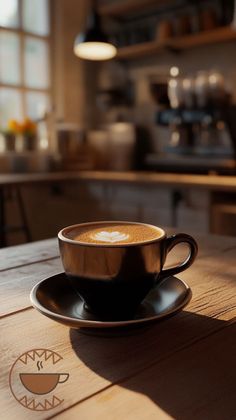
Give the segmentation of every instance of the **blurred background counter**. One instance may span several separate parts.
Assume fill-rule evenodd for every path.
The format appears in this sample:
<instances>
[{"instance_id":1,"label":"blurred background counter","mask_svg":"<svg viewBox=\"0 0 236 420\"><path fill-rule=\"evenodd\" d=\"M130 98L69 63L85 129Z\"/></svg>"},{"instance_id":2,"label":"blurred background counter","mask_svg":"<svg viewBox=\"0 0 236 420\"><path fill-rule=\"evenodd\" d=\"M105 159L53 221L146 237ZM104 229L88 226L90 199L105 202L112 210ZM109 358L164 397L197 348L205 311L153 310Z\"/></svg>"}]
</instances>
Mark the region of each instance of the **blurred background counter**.
<instances>
[{"instance_id":1,"label":"blurred background counter","mask_svg":"<svg viewBox=\"0 0 236 420\"><path fill-rule=\"evenodd\" d=\"M181 230L194 230L204 233L208 232L227 235L236 235L236 207L235 203L236 191L236 177L209 175L199 175L141 172L78 171L80 172L60 172L40 174L0 175L1 202L4 198L5 206L5 218L4 223L10 226L18 226L22 224L22 218L17 197L17 192L19 188L24 207L25 216L32 241L54 236L61 227L81 221L94 220L107 220L111 219L140 221L165 226L174 226ZM7 244L23 243L27 238L27 232L23 229L18 231L8 230L6 236Z\"/></svg>"}]
</instances>

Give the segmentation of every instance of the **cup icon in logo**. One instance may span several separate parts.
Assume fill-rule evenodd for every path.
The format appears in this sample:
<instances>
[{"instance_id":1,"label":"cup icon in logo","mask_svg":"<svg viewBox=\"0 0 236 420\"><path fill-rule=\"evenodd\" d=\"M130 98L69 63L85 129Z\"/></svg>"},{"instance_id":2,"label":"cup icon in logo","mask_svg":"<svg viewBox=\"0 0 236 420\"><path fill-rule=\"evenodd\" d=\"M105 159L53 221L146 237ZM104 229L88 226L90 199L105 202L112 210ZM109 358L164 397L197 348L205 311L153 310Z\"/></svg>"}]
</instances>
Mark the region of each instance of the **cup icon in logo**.
<instances>
[{"instance_id":1,"label":"cup icon in logo","mask_svg":"<svg viewBox=\"0 0 236 420\"><path fill-rule=\"evenodd\" d=\"M66 382L69 377L69 374L65 374L59 373L61 374L53 373L21 373L20 376L21 381L25 388L29 391L35 394L41 395L46 394L50 392L55 389L58 383L62 383Z\"/></svg>"}]
</instances>

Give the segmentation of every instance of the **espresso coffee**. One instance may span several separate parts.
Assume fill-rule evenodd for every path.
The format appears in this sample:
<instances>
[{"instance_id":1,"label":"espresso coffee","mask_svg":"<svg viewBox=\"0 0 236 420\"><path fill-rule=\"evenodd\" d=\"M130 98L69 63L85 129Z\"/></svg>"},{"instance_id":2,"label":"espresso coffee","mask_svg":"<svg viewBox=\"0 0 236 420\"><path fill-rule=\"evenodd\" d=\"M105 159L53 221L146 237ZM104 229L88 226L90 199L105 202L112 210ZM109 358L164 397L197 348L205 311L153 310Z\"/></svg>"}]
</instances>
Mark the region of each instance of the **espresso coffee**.
<instances>
[{"instance_id":1,"label":"espresso coffee","mask_svg":"<svg viewBox=\"0 0 236 420\"><path fill-rule=\"evenodd\" d=\"M106 222L97 224L80 225L80 227L70 231L68 234L69 238L79 242L84 243L102 245L123 245L138 243L143 243L155 240L162 236L162 231L158 230L158 228L152 227L150 225L130 223L104 223Z\"/></svg>"}]
</instances>

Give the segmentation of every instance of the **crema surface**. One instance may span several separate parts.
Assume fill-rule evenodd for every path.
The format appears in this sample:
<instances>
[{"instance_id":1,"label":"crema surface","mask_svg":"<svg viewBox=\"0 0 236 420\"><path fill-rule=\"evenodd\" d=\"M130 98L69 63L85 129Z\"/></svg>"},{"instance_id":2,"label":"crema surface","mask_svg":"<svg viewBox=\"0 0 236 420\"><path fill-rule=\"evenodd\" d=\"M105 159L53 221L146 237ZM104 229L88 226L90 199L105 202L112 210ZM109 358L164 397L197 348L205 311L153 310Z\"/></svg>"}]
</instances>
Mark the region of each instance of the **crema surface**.
<instances>
[{"instance_id":1,"label":"crema surface","mask_svg":"<svg viewBox=\"0 0 236 420\"><path fill-rule=\"evenodd\" d=\"M71 231L68 236L72 239L81 242L90 244L107 244L116 245L134 243L140 243L154 240L159 238L163 234L159 230L153 227L144 224L120 223L100 223L98 224L82 225L78 227Z\"/></svg>"}]
</instances>

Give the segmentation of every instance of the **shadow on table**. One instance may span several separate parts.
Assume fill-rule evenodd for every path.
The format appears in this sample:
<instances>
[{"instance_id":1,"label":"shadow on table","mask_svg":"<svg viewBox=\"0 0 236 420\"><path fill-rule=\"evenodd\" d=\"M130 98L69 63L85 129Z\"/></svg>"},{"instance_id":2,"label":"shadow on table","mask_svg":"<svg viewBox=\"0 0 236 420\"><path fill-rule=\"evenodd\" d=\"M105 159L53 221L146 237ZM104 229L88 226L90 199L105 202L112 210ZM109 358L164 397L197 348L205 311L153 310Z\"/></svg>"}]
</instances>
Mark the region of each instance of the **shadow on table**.
<instances>
[{"instance_id":1,"label":"shadow on table","mask_svg":"<svg viewBox=\"0 0 236 420\"><path fill-rule=\"evenodd\" d=\"M209 420L236 418L235 392L236 388L236 326L223 321L184 311L178 315L170 319L151 326L147 329L139 330L137 334L117 337L97 337L84 335L77 330L70 330L70 337L73 349L82 362L97 374L113 383L117 383L122 387L141 393L147 396L164 411L176 419L187 420L207 418Z\"/></svg>"}]
</instances>

